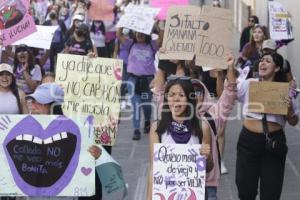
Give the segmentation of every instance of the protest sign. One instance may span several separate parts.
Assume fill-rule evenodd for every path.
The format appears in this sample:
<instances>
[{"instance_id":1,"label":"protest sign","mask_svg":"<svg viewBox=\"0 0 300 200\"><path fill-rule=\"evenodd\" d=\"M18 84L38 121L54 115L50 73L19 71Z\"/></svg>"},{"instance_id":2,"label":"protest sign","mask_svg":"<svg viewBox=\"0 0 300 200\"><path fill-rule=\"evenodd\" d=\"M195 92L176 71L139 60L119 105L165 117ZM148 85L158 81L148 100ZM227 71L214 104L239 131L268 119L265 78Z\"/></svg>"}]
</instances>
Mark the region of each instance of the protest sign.
<instances>
[{"instance_id":1,"label":"protest sign","mask_svg":"<svg viewBox=\"0 0 300 200\"><path fill-rule=\"evenodd\" d=\"M164 48L166 52L159 54L159 58L162 59L190 60L192 60L194 56L196 51L196 47L197 37L200 33L200 29L206 30L208 24L200 19L200 15L201 9L195 6L173 6L169 8L166 24L164 36L163 41L162 48Z\"/></svg>"},{"instance_id":2,"label":"protest sign","mask_svg":"<svg viewBox=\"0 0 300 200\"><path fill-rule=\"evenodd\" d=\"M206 165L206 161L205 157L199 154L200 145L192 144L194 145L186 144L161 144L154 144L153 177L153 183L152 198L153 200L170 199L181 199L186 200L190 199L199 200L204 200L205 196L205 185Z\"/></svg>"},{"instance_id":3,"label":"protest sign","mask_svg":"<svg viewBox=\"0 0 300 200\"><path fill-rule=\"evenodd\" d=\"M165 20L167 16L168 9L173 5L178 5L176 6L183 5L189 5L189 0L151 0L151 6L154 7L161 8L161 9L157 17L159 20Z\"/></svg>"},{"instance_id":4,"label":"protest sign","mask_svg":"<svg viewBox=\"0 0 300 200\"><path fill-rule=\"evenodd\" d=\"M88 11L88 12L89 19L95 20L112 21L114 20L114 14L113 10L115 5L115 0L91 0L91 5Z\"/></svg>"},{"instance_id":5,"label":"protest sign","mask_svg":"<svg viewBox=\"0 0 300 200\"><path fill-rule=\"evenodd\" d=\"M219 68L223 69L227 68L226 57L226 53L230 52L230 47L233 34L232 31L232 15L230 10L226 9L208 6L202 6L201 19L209 24L208 28L205 30L201 30L201 32L198 36L196 46L196 66L203 66L215 68Z\"/></svg>"},{"instance_id":6,"label":"protest sign","mask_svg":"<svg viewBox=\"0 0 300 200\"><path fill-rule=\"evenodd\" d=\"M120 164L113 159L106 151L101 145L102 152L101 156L96 162L96 170L98 174L98 178L100 179L102 186L103 195L102 196L103 199L124 199L127 195L128 192L127 189Z\"/></svg>"},{"instance_id":7,"label":"protest sign","mask_svg":"<svg viewBox=\"0 0 300 200\"><path fill-rule=\"evenodd\" d=\"M46 26L36 25L37 31L30 35L13 43L13 45L16 45L25 44L30 47L32 47L44 49L50 49L51 44L54 33L58 27L59 26Z\"/></svg>"},{"instance_id":8,"label":"protest sign","mask_svg":"<svg viewBox=\"0 0 300 200\"><path fill-rule=\"evenodd\" d=\"M289 96L288 95L289 89L289 84L287 83L271 82L256 82L252 81L251 83L250 81L249 98L249 103L248 108L249 112L266 113L271 114L275 114L286 115L288 110L287 104L284 103L284 98Z\"/></svg>"},{"instance_id":9,"label":"protest sign","mask_svg":"<svg viewBox=\"0 0 300 200\"><path fill-rule=\"evenodd\" d=\"M35 24L33 18L29 13L28 11L29 1L25 0L9 0L4 3L0 8L0 25L1 35L0 37L3 41L3 45L5 46L9 45L18 40L36 31L36 29Z\"/></svg>"},{"instance_id":10,"label":"protest sign","mask_svg":"<svg viewBox=\"0 0 300 200\"><path fill-rule=\"evenodd\" d=\"M67 54L58 54L56 75L56 82L63 85L65 94L64 98L63 111L65 115L70 116L93 115L90 119L94 124L94 134L96 143L99 143L107 145L114 145L117 132L117 125L120 109L119 101L120 93L120 88L122 77L123 60L104 58L88 58L87 56L83 56Z\"/></svg>"},{"instance_id":11,"label":"protest sign","mask_svg":"<svg viewBox=\"0 0 300 200\"><path fill-rule=\"evenodd\" d=\"M93 138L88 136L88 126L83 125L84 119L78 120L56 115L0 115L0 141L2 145L0 147L0 161L1 165L0 182L0 196L92 196L95 192L95 160L87 150L93 143Z\"/></svg>"},{"instance_id":12,"label":"protest sign","mask_svg":"<svg viewBox=\"0 0 300 200\"><path fill-rule=\"evenodd\" d=\"M153 26L155 22L154 18L158 13L160 9L147 7L145 6L139 6L131 4L129 4L125 9L125 13L120 19L116 26L119 27L123 27L142 33L149 35L152 31Z\"/></svg>"},{"instance_id":13,"label":"protest sign","mask_svg":"<svg viewBox=\"0 0 300 200\"><path fill-rule=\"evenodd\" d=\"M288 12L284 6L280 3L275 1L269 1L268 10L269 8L269 19L270 35L272 39L277 40L284 40L293 39L292 28L291 22L291 18Z\"/></svg>"}]
</instances>

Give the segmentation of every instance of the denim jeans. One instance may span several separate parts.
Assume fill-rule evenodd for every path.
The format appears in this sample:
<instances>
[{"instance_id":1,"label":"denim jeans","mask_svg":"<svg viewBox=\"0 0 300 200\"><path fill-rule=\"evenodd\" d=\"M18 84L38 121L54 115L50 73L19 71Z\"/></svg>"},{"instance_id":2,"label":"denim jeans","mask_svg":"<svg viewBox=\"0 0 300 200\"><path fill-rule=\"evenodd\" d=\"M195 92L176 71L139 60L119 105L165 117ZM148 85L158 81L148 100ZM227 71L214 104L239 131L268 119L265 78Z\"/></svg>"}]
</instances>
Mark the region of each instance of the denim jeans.
<instances>
[{"instance_id":1,"label":"denim jeans","mask_svg":"<svg viewBox=\"0 0 300 200\"><path fill-rule=\"evenodd\" d=\"M217 187L210 186L206 186L205 189L205 200L217 200Z\"/></svg>"},{"instance_id":2,"label":"denim jeans","mask_svg":"<svg viewBox=\"0 0 300 200\"><path fill-rule=\"evenodd\" d=\"M152 97L152 93L149 87L146 91L141 93L142 94L136 94L135 91L135 86L137 81L137 77L135 76L129 75L128 82L129 83L127 88L129 94L131 98L131 102L133 107L133 128L136 129L140 129L141 109L142 108L143 108L144 116L145 121L150 121L151 117L152 108L151 103ZM153 77L149 76L150 77L147 77L148 85L148 87L151 81L152 81Z\"/></svg>"}]
</instances>

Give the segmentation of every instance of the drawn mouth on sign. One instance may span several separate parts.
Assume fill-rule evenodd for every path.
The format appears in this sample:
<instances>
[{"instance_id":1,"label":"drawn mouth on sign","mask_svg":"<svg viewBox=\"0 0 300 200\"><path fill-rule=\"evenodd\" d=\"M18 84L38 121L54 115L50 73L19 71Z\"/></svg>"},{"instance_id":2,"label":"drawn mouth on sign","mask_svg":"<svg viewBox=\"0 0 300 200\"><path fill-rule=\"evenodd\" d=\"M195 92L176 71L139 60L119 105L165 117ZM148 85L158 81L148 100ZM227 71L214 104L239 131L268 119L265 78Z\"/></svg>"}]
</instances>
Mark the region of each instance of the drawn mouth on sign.
<instances>
[{"instance_id":1,"label":"drawn mouth on sign","mask_svg":"<svg viewBox=\"0 0 300 200\"><path fill-rule=\"evenodd\" d=\"M16 185L21 189L23 193L29 196L56 196L69 184L75 172L78 165L80 151L81 137L79 128L73 121L63 116L60 116L51 122L45 130L43 128L32 116L28 116L19 122L8 134L3 144L8 162Z\"/></svg>"}]
</instances>

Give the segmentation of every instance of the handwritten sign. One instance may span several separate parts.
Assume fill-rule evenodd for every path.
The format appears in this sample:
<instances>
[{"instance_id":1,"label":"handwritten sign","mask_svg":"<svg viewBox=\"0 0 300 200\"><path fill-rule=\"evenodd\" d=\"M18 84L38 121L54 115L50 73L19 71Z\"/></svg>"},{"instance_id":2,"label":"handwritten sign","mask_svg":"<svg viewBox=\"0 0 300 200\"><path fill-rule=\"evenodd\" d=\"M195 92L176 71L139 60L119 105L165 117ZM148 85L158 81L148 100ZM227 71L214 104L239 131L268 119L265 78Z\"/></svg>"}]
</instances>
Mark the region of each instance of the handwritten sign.
<instances>
[{"instance_id":1,"label":"handwritten sign","mask_svg":"<svg viewBox=\"0 0 300 200\"><path fill-rule=\"evenodd\" d=\"M1 35L0 37L3 41L3 45L5 46L9 45L18 40L36 31L35 23L34 22L33 18L28 12L29 1L23 0L12 0L8 1L0 7L0 25Z\"/></svg>"},{"instance_id":2,"label":"handwritten sign","mask_svg":"<svg viewBox=\"0 0 300 200\"><path fill-rule=\"evenodd\" d=\"M91 5L92 5L88 11L89 18L93 20L114 21L114 15L113 11L115 3L115 0L91 0Z\"/></svg>"},{"instance_id":3,"label":"handwritten sign","mask_svg":"<svg viewBox=\"0 0 300 200\"><path fill-rule=\"evenodd\" d=\"M206 161L205 157L201 156L199 152L201 145L171 144L154 144L153 181L152 200L171 199L179 199L186 200L191 199L200 200L204 200L205 196L205 183L206 165Z\"/></svg>"},{"instance_id":4,"label":"handwritten sign","mask_svg":"<svg viewBox=\"0 0 300 200\"><path fill-rule=\"evenodd\" d=\"M189 0L152 0L151 2L151 6L154 7L161 8L161 9L157 17L160 20L165 20L167 16L168 9L173 5L189 5Z\"/></svg>"},{"instance_id":5,"label":"handwritten sign","mask_svg":"<svg viewBox=\"0 0 300 200\"><path fill-rule=\"evenodd\" d=\"M68 118L64 116L52 115L0 115L0 141L2 145L0 147L0 161L1 165L0 184L0 196L92 196L95 192L95 184L94 180L95 172L95 160L87 150L93 143L93 138L88 136L88 128L82 124L83 119L79 120Z\"/></svg>"},{"instance_id":6,"label":"handwritten sign","mask_svg":"<svg viewBox=\"0 0 300 200\"><path fill-rule=\"evenodd\" d=\"M96 168L100 181L101 181L103 193L103 197L107 197L107 199L124 199L127 194L127 189L125 181L123 175L122 169L119 163L114 160L106 151L103 147L100 146L102 150L102 152L101 156L96 162Z\"/></svg>"},{"instance_id":7,"label":"handwritten sign","mask_svg":"<svg viewBox=\"0 0 300 200\"><path fill-rule=\"evenodd\" d=\"M139 6L131 4L129 4L125 9L125 13L120 19L116 26L119 27L123 27L134 30L135 31L149 35L152 31L153 26L155 22L154 18L158 13L160 9L147 7L145 6Z\"/></svg>"},{"instance_id":8,"label":"handwritten sign","mask_svg":"<svg viewBox=\"0 0 300 200\"><path fill-rule=\"evenodd\" d=\"M289 85L288 83L268 82L252 82L254 81L250 82L249 97L249 101L248 110L251 112L274 114L286 115L287 113L287 104L284 103L284 97L288 97Z\"/></svg>"},{"instance_id":9,"label":"handwritten sign","mask_svg":"<svg viewBox=\"0 0 300 200\"><path fill-rule=\"evenodd\" d=\"M206 21L210 26L205 30L201 31L200 35L198 35L196 47L196 65L223 69L227 68L226 59L226 53L230 52L230 47L233 34L232 33L232 14L230 10L226 9L208 6L203 6L201 14L201 20Z\"/></svg>"},{"instance_id":10,"label":"handwritten sign","mask_svg":"<svg viewBox=\"0 0 300 200\"><path fill-rule=\"evenodd\" d=\"M37 31L30 35L22 39L21 39L14 43L12 44L15 45L26 44L27 46L32 47L44 49L50 49L51 44L54 33L58 27L59 26L46 26L36 25Z\"/></svg>"},{"instance_id":11,"label":"handwritten sign","mask_svg":"<svg viewBox=\"0 0 300 200\"><path fill-rule=\"evenodd\" d=\"M275 1L270 1L268 2L269 14L269 19L270 35L272 39L277 40L284 40L293 39L292 29L291 18L288 12L284 6L280 3Z\"/></svg>"},{"instance_id":12,"label":"handwritten sign","mask_svg":"<svg viewBox=\"0 0 300 200\"><path fill-rule=\"evenodd\" d=\"M121 80L122 78L122 68L123 60L104 58L93 58L91 59L85 56L66 54L58 54L57 65L57 71L56 82L63 85L65 94L64 99L63 110L65 115L70 116L78 115L79 116L83 115L85 116L92 115L93 117L95 139L96 143L99 143L107 145L114 145L117 132L117 125L120 109L119 101Z\"/></svg>"},{"instance_id":13,"label":"handwritten sign","mask_svg":"<svg viewBox=\"0 0 300 200\"><path fill-rule=\"evenodd\" d=\"M166 51L165 53L161 53L159 56L160 59L171 59L188 60L192 60L195 54L196 50L196 44L200 28L205 30L209 28L209 24L204 21L200 20L200 16L201 8L194 6L173 6L169 9L168 13L165 32L162 46Z\"/></svg>"}]
</instances>

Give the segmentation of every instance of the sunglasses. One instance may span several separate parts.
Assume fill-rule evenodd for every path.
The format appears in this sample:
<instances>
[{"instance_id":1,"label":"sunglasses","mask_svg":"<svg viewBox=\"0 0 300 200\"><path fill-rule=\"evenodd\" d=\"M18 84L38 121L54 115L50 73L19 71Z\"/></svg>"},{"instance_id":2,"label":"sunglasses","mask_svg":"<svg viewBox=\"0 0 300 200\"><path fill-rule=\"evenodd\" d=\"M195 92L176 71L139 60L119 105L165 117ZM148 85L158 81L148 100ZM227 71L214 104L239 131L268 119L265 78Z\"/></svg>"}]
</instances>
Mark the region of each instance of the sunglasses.
<instances>
[{"instance_id":1,"label":"sunglasses","mask_svg":"<svg viewBox=\"0 0 300 200\"><path fill-rule=\"evenodd\" d=\"M186 76L171 75L167 77L167 81L180 80L186 81L190 81L192 79L190 77Z\"/></svg>"},{"instance_id":2,"label":"sunglasses","mask_svg":"<svg viewBox=\"0 0 300 200\"><path fill-rule=\"evenodd\" d=\"M252 19L249 19L248 22L256 22Z\"/></svg>"}]
</instances>

